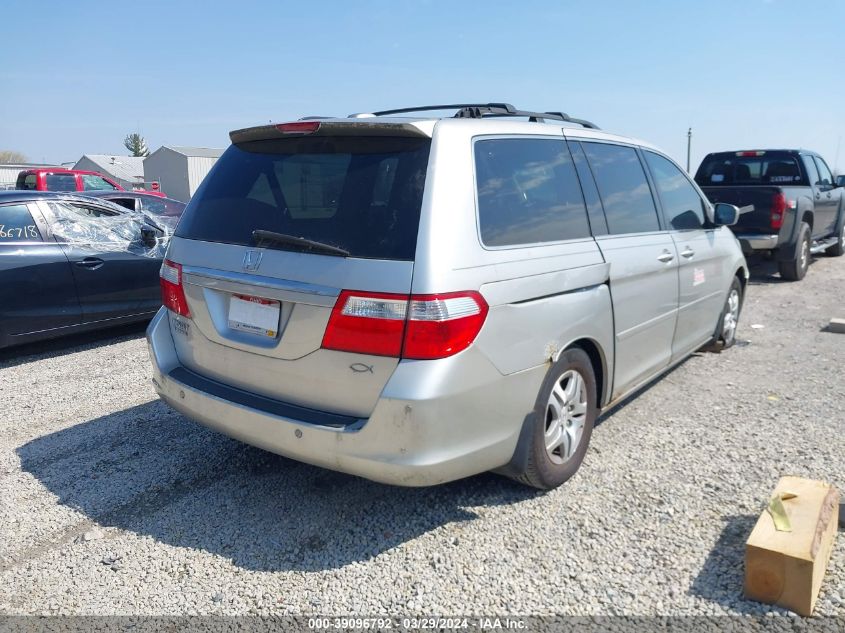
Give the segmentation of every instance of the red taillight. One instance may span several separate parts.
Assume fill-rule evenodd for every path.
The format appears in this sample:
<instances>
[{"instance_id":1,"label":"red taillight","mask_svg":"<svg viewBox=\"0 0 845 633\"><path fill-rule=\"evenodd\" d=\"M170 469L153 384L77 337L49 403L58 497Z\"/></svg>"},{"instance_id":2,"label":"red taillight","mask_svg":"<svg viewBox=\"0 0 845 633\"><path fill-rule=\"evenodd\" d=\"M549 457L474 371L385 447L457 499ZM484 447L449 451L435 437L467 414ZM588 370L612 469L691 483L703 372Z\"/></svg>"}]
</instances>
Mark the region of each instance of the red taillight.
<instances>
[{"instance_id":1,"label":"red taillight","mask_svg":"<svg viewBox=\"0 0 845 633\"><path fill-rule=\"evenodd\" d=\"M386 356L400 356L407 310L408 296L400 294L368 293L349 291L342 291L335 304L325 332L322 347L336 350Z\"/></svg>"},{"instance_id":2,"label":"red taillight","mask_svg":"<svg viewBox=\"0 0 845 633\"><path fill-rule=\"evenodd\" d=\"M787 208L787 202L785 196L781 191L773 195L770 213L770 225L772 229L779 229L782 227L785 213Z\"/></svg>"},{"instance_id":3,"label":"red taillight","mask_svg":"<svg viewBox=\"0 0 845 633\"><path fill-rule=\"evenodd\" d=\"M486 318L488 305L478 292L463 292L434 295L408 295L342 291L334 307L323 339L322 348L343 351L415 359L434 359L447 357L466 349L475 339Z\"/></svg>"},{"instance_id":4,"label":"red taillight","mask_svg":"<svg viewBox=\"0 0 845 633\"><path fill-rule=\"evenodd\" d=\"M436 359L453 355L467 348L476 338L487 316L488 305L478 292L460 292L437 295L415 295L411 297L408 314L408 322L402 354L402 358L417 359Z\"/></svg>"},{"instance_id":5,"label":"red taillight","mask_svg":"<svg viewBox=\"0 0 845 633\"><path fill-rule=\"evenodd\" d=\"M320 126L320 121L300 121L298 122L284 123L275 125L276 129L287 134L308 134L316 132Z\"/></svg>"},{"instance_id":6,"label":"red taillight","mask_svg":"<svg viewBox=\"0 0 845 633\"><path fill-rule=\"evenodd\" d=\"M182 265L165 259L160 270L160 281L162 300L162 304L168 309L182 316L190 318L190 314L182 283Z\"/></svg>"}]
</instances>

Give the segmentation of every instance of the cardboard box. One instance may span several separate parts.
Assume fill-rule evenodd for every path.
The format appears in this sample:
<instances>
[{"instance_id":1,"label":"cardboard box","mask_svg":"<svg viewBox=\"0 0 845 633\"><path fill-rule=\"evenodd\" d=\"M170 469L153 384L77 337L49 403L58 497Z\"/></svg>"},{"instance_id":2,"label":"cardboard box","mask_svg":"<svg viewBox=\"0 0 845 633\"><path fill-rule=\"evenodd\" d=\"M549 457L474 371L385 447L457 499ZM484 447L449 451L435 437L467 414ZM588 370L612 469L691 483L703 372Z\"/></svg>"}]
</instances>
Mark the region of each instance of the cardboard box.
<instances>
[{"instance_id":1,"label":"cardboard box","mask_svg":"<svg viewBox=\"0 0 845 633\"><path fill-rule=\"evenodd\" d=\"M766 603L776 604L807 617L812 614L830 556L837 531L839 495L835 487L827 483L788 476L780 480L773 494L791 493L796 496L782 501L793 531L778 531L768 510L763 511L746 543L744 591L746 598Z\"/></svg>"}]
</instances>

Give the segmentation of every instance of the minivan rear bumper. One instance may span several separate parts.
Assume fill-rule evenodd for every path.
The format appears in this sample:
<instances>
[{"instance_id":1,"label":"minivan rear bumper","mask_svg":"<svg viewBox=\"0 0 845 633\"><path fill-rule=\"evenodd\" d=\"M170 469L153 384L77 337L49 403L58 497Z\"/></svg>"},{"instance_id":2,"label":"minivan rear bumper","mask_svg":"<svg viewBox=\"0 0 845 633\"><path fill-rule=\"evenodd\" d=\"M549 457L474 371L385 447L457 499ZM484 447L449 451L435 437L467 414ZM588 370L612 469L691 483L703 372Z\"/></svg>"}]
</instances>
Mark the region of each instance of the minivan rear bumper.
<instances>
[{"instance_id":1,"label":"minivan rear bumper","mask_svg":"<svg viewBox=\"0 0 845 633\"><path fill-rule=\"evenodd\" d=\"M511 461L524 418L530 413L545 373L545 365L503 377L473 346L454 357L433 361L402 361L396 368L369 418L332 426L298 419L283 402L270 411L258 401L232 397L232 388L193 375L180 365L171 334L168 311L163 307L149 325L147 336L154 371L153 382L160 397L178 411L204 425L242 441L297 460L389 484L409 486L434 485L498 468Z\"/></svg>"}]
</instances>

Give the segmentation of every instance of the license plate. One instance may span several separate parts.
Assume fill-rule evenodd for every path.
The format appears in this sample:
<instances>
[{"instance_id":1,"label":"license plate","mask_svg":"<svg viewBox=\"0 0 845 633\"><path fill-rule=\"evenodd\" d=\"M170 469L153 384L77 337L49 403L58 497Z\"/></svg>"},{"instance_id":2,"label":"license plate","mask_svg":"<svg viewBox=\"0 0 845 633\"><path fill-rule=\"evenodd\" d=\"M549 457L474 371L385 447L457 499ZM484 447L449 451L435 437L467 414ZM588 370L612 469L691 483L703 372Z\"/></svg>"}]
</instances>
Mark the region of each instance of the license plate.
<instances>
[{"instance_id":1,"label":"license plate","mask_svg":"<svg viewBox=\"0 0 845 633\"><path fill-rule=\"evenodd\" d=\"M277 335L280 317L280 302L253 296L237 295L232 295L229 304L228 324L230 328L272 338Z\"/></svg>"}]
</instances>

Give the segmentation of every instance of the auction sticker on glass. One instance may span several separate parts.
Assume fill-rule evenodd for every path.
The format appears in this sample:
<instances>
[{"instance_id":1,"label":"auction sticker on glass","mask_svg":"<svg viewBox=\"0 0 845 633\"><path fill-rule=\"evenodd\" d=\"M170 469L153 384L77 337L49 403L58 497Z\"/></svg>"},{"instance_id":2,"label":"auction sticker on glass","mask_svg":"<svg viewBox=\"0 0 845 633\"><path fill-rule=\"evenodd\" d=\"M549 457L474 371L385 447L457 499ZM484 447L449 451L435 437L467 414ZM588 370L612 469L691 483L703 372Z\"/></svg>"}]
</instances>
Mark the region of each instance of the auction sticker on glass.
<instances>
[{"instance_id":1,"label":"auction sticker on glass","mask_svg":"<svg viewBox=\"0 0 845 633\"><path fill-rule=\"evenodd\" d=\"M228 324L230 328L272 338L277 335L280 316L280 302L263 298L243 295L232 295L230 299L228 319Z\"/></svg>"}]
</instances>

